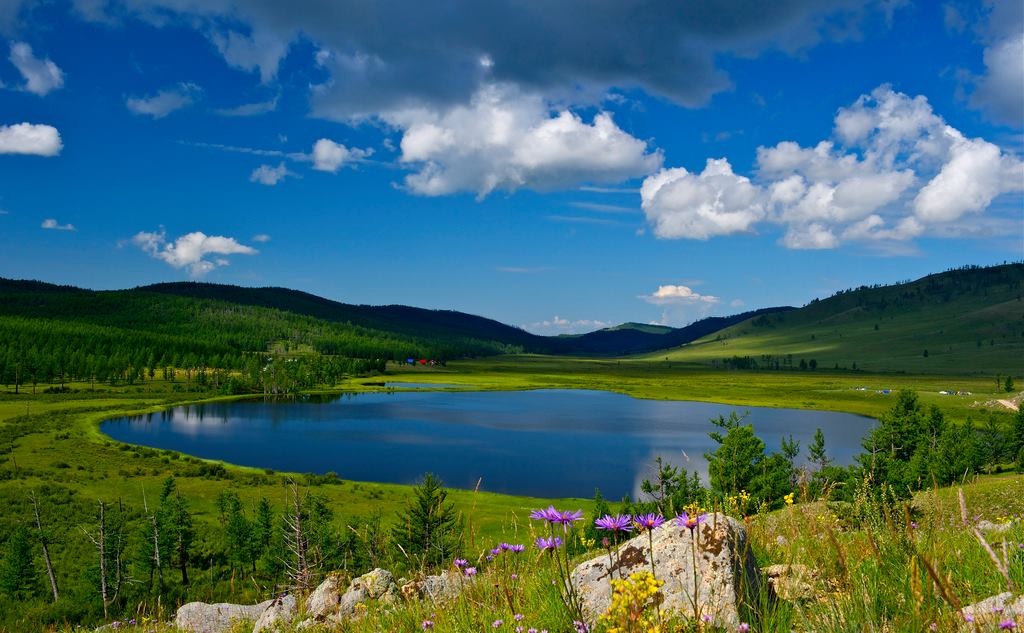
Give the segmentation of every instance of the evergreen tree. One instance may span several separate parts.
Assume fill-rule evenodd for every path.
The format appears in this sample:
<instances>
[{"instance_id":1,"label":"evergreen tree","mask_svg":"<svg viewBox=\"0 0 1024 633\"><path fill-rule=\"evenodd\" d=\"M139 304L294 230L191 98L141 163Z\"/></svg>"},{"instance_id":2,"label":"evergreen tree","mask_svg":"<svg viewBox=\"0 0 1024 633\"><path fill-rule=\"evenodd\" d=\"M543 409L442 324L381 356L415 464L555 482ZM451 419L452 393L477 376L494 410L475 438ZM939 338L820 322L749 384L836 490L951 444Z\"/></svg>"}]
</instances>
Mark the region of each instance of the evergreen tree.
<instances>
[{"instance_id":1,"label":"evergreen tree","mask_svg":"<svg viewBox=\"0 0 1024 633\"><path fill-rule=\"evenodd\" d=\"M759 466L764 457L764 443L755 435L752 425L741 425L742 419L732 412L727 420L724 416L711 419L712 424L725 431L725 435L717 431L709 433L709 437L720 445L714 452L704 453L708 463L709 480L713 491L729 495L752 490L754 478L759 474Z\"/></svg>"},{"instance_id":2,"label":"evergreen tree","mask_svg":"<svg viewBox=\"0 0 1024 633\"><path fill-rule=\"evenodd\" d=\"M37 574L33 564L32 547L29 531L24 525L18 525L8 538L0 564L0 592L9 598L15 600L24 600L34 595L37 585Z\"/></svg>"},{"instance_id":3,"label":"evergreen tree","mask_svg":"<svg viewBox=\"0 0 1024 633\"><path fill-rule=\"evenodd\" d=\"M421 568L446 564L461 550L462 523L456 513L454 506L447 502L447 492L442 487L442 482L429 472L414 490L413 496L404 511L399 512L397 524L393 529L393 540L409 556L419 562Z\"/></svg>"},{"instance_id":4,"label":"evergreen tree","mask_svg":"<svg viewBox=\"0 0 1024 633\"><path fill-rule=\"evenodd\" d=\"M819 471L824 469L831 464L831 460L827 455L825 437L820 427L816 429L813 443L808 447L809 461L816 466Z\"/></svg>"}]
</instances>

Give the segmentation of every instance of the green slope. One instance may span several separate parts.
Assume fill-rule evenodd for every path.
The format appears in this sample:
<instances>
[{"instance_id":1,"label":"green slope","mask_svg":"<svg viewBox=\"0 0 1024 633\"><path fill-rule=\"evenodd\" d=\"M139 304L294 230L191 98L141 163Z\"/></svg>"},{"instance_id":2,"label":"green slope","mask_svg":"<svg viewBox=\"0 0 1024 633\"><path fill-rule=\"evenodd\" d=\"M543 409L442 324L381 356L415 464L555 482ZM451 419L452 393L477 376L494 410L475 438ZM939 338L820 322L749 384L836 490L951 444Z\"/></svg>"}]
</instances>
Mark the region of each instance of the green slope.
<instances>
[{"instance_id":1,"label":"green slope","mask_svg":"<svg viewBox=\"0 0 1024 633\"><path fill-rule=\"evenodd\" d=\"M973 267L931 275L912 282L845 291L793 311L759 316L700 338L692 343L647 355L677 361L766 369L799 367L800 360L815 360L819 369L839 368L922 373L967 374L1024 374L1024 263L983 268Z\"/></svg>"}]
</instances>

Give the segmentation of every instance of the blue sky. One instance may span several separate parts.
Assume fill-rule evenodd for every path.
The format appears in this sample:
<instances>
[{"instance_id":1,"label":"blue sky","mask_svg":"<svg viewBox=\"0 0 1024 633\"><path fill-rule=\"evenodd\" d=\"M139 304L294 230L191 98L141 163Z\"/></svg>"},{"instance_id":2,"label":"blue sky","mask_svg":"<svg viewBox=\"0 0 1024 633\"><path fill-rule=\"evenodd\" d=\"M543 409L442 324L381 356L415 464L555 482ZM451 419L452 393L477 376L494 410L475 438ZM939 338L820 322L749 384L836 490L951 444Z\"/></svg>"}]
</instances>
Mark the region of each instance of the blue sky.
<instances>
[{"instance_id":1,"label":"blue sky","mask_svg":"<svg viewBox=\"0 0 1024 633\"><path fill-rule=\"evenodd\" d=\"M581 331L629 320L682 325L703 316L783 304L797 305L850 286L904 280L966 264L992 264L1024 257L1024 10L1020 2L777 2L769 16L742 0L681 3L587 2L446 3L276 2L269 0L88 0L44 2L0 0L0 275L108 289L181 279L297 288L349 303L397 303L469 311L544 333Z\"/></svg>"}]
</instances>

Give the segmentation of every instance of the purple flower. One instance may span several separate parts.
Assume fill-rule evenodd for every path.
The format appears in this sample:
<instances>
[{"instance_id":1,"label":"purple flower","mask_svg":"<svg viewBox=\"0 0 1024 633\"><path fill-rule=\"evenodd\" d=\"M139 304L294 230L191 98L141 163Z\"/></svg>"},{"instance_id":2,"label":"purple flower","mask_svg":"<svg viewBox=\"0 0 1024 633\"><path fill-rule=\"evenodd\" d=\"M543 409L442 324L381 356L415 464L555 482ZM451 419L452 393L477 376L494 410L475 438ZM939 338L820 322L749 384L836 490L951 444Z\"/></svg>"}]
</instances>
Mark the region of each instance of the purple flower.
<instances>
[{"instance_id":1,"label":"purple flower","mask_svg":"<svg viewBox=\"0 0 1024 633\"><path fill-rule=\"evenodd\" d=\"M434 622L430 620L424 620L421 625L421 629L426 630L432 630L434 627Z\"/></svg>"},{"instance_id":2,"label":"purple flower","mask_svg":"<svg viewBox=\"0 0 1024 633\"><path fill-rule=\"evenodd\" d=\"M568 528L574 522L583 520L583 513L581 509L574 512L566 511L559 513L559 517L555 523L559 523L563 525L564 528Z\"/></svg>"},{"instance_id":3,"label":"purple flower","mask_svg":"<svg viewBox=\"0 0 1024 633\"><path fill-rule=\"evenodd\" d=\"M1012 630L1016 628L1016 623L1012 620L1005 620L1001 622L999 626L1000 630Z\"/></svg>"},{"instance_id":4,"label":"purple flower","mask_svg":"<svg viewBox=\"0 0 1024 633\"><path fill-rule=\"evenodd\" d=\"M517 623L518 622L524 619L524 615L522 614L516 614L514 615L514 619Z\"/></svg>"},{"instance_id":5,"label":"purple flower","mask_svg":"<svg viewBox=\"0 0 1024 633\"><path fill-rule=\"evenodd\" d=\"M492 624L492 628L496 629L502 626L504 621L500 619L496 619Z\"/></svg>"},{"instance_id":6,"label":"purple flower","mask_svg":"<svg viewBox=\"0 0 1024 633\"><path fill-rule=\"evenodd\" d=\"M455 567L461 569L467 566L469 562L465 559L460 559L462 558L458 559L455 559L453 563Z\"/></svg>"},{"instance_id":7,"label":"purple flower","mask_svg":"<svg viewBox=\"0 0 1024 633\"><path fill-rule=\"evenodd\" d=\"M464 572L467 577L471 577L476 575L478 570L474 567L468 567L466 568L465 568Z\"/></svg>"},{"instance_id":8,"label":"purple flower","mask_svg":"<svg viewBox=\"0 0 1024 633\"><path fill-rule=\"evenodd\" d=\"M595 526L600 529L611 532L630 532L633 528L631 515L617 515L613 516L607 514L603 517L595 520Z\"/></svg>"},{"instance_id":9,"label":"purple flower","mask_svg":"<svg viewBox=\"0 0 1024 633\"><path fill-rule=\"evenodd\" d=\"M964 614L964 618L965 622L972 623L976 620L974 618L972 615L968 614Z\"/></svg>"},{"instance_id":10,"label":"purple flower","mask_svg":"<svg viewBox=\"0 0 1024 633\"><path fill-rule=\"evenodd\" d=\"M584 622L580 621L574 621L573 626L576 633L589 633L589 628Z\"/></svg>"},{"instance_id":11,"label":"purple flower","mask_svg":"<svg viewBox=\"0 0 1024 633\"><path fill-rule=\"evenodd\" d=\"M522 544L514 544L509 546L509 550L514 553L520 553L525 551L525 546Z\"/></svg>"},{"instance_id":12,"label":"purple flower","mask_svg":"<svg viewBox=\"0 0 1024 633\"><path fill-rule=\"evenodd\" d=\"M561 513L552 506L550 506L544 510L536 510L532 511L529 518L535 520L542 520L551 523L557 522L561 518Z\"/></svg>"},{"instance_id":13,"label":"purple flower","mask_svg":"<svg viewBox=\"0 0 1024 633\"><path fill-rule=\"evenodd\" d=\"M500 544L498 549L502 551L507 551L511 549L513 547L509 544L504 542Z\"/></svg>"},{"instance_id":14,"label":"purple flower","mask_svg":"<svg viewBox=\"0 0 1024 633\"><path fill-rule=\"evenodd\" d=\"M510 575L510 579L514 581L518 579L518 575L514 573Z\"/></svg>"},{"instance_id":15,"label":"purple flower","mask_svg":"<svg viewBox=\"0 0 1024 633\"><path fill-rule=\"evenodd\" d=\"M654 513L648 513L650 514L636 515L633 518L634 523L641 529L650 530L657 528L665 522L665 519L662 515Z\"/></svg>"},{"instance_id":16,"label":"purple flower","mask_svg":"<svg viewBox=\"0 0 1024 633\"><path fill-rule=\"evenodd\" d=\"M737 628L738 633L748 633L750 630L750 625L747 623L740 623Z\"/></svg>"},{"instance_id":17,"label":"purple flower","mask_svg":"<svg viewBox=\"0 0 1024 633\"><path fill-rule=\"evenodd\" d=\"M706 513L702 513L698 516L690 516L688 513L684 512L675 518L676 526L688 528L692 533L697 527L697 526L705 521L707 516Z\"/></svg>"},{"instance_id":18,"label":"purple flower","mask_svg":"<svg viewBox=\"0 0 1024 633\"><path fill-rule=\"evenodd\" d=\"M553 551L562 545L562 540L557 537L546 538L544 537L538 537L535 542L536 547L543 552Z\"/></svg>"}]
</instances>

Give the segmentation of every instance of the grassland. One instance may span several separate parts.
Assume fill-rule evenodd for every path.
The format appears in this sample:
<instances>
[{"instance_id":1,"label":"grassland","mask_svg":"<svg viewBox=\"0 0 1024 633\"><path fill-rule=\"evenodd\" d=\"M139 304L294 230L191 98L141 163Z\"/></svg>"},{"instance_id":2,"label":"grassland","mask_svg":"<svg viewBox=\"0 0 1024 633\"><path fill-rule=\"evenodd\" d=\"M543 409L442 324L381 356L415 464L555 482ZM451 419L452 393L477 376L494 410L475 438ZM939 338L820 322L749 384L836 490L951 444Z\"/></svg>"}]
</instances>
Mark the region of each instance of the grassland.
<instances>
[{"instance_id":1,"label":"grassland","mask_svg":"<svg viewBox=\"0 0 1024 633\"><path fill-rule=\"evenodd\" d=\"M709 365L737 357L753 359L760 367L789 362L794 367L814 359L819 368L861 369L871 372L904 372L909 374L968 375L1020 374L1024 369L1024 305L1021 287L1024 265L1016 265L934 276L903 285L861 289L812 303L798 310L754 318L676 348L647 354L640 358Z\"/></svg>"}]
</instances>

